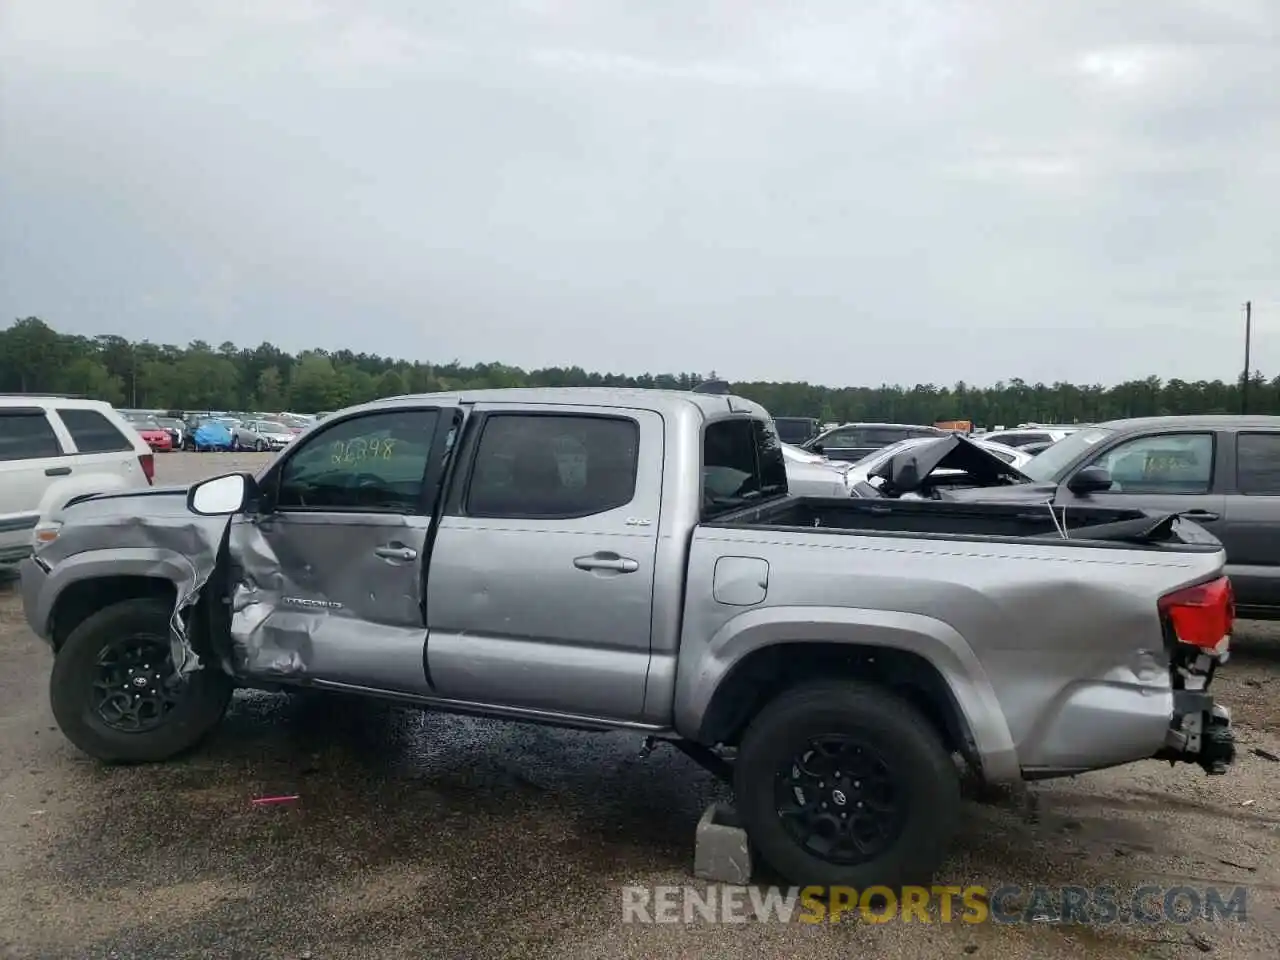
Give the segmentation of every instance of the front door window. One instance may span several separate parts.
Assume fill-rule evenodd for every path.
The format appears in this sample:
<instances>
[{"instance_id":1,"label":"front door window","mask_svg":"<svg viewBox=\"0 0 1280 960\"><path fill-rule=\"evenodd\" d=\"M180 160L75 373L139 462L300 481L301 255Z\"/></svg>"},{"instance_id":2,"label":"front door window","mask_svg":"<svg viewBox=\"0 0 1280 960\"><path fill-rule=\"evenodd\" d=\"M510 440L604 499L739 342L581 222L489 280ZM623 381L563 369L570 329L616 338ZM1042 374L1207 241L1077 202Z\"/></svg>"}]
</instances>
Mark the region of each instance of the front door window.
<instances>
[{"instance_id":1,"label":"front door window","mask_svg":"<svg viewBox=\"0 0 1280 960\"><path fill-rule=\"evenodd\" d=\"M438 414L435 410L395 410L352 418L314 436L287 461L282 469L276 503L276 509L408 513L423 511L423 483Z\"/></svg>"},{"instance_id":2,"label":"front door window","mask_svg":"<svg viewBox=\"0 0 1280 960\"><path fill-rule=\"evenodd\" d=\"M1120 444L1103 453L1089 465L1105 468L1113 481L1109 492L1125 494L1164 494L1195 495L1209 493L1212 484L1214 447L1212 434L1169 434L1140 437Z\"/></svg>"}]
</instances>

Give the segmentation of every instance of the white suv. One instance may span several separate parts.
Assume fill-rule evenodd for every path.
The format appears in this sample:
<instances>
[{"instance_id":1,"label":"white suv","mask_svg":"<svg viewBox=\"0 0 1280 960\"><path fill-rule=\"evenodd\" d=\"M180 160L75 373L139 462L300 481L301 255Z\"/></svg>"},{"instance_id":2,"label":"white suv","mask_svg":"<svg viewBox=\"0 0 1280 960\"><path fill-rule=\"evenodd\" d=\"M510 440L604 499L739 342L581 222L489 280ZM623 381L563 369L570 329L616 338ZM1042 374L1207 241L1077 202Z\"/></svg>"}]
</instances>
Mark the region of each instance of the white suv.
<instances>
[{"instance_id":1,"label":"white suv","mask_svg":"<svg viewBox=\"0 0 1280 960\"><path fill-rule=\"evenodd\" d=\"M79 495L146 487L154 482L154 457L146 443L111 406L103 402L47 396L0 395L0 565L16 562L31 552L37 525Z\"/></svg>"}]
</instances>

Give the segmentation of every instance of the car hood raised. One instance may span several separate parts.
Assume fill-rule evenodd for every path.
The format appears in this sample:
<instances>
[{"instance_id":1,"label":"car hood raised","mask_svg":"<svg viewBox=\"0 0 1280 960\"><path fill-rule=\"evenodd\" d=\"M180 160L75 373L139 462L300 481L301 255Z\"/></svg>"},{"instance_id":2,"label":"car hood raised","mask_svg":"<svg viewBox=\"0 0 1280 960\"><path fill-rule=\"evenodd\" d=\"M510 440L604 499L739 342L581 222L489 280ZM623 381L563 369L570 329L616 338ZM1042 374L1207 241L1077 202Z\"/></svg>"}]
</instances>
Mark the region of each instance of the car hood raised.
<instances>
[{"instance_id":1,"label":"car hood raised","mask_svg":"<svg viewBox=\"0 0 1280 960\"><path fill-rule=\"evenodd\" d=\"M870 476L883 480L898 495L914 492L919 489L931 474L938 470L960 470L972 477L976 484L984 488L1014 485L1021 486L1030 483L1030 479L1014 467L960 435L953 435L913 446L896 454L871 472Z\"/></svg>"}]
</instances>

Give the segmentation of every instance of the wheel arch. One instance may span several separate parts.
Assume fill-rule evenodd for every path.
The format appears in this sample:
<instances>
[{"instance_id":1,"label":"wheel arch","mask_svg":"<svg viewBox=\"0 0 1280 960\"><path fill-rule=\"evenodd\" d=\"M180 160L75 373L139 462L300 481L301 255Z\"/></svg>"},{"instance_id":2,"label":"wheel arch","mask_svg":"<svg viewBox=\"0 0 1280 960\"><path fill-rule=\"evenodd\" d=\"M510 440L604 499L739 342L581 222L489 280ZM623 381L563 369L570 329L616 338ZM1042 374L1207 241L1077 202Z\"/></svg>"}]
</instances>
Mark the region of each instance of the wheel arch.
<instances>
[{"instance_id":1,"label":"wheel arch","mask_svg":"<svg viewBox=\"0 0 1280 960\"><path fill-rule=\"evenodd\" d=\"M47 623L47 633L56 652L76 627L95 612L121 600L149 597L167 602L172 607L176 607L179 595L195 589L196 573L190 562L179 554L149 549L111 549L72 556L56 565L40 593L36 622Z\"/></svg>"},{"instance_id":2,"label":"wheel arch","mask_svg":"<svg viewBox=\"0 0 1280 960\"><path fill-rule=\"evenodd\" d=\"M1020 781L1021 772L1003 711L985 672L968 643L949 624L921 615L887 611L807 607L756 609L731 620L697 650L682 650L675 709L678 730L693 731L691 738L705 745L736 743L752 717L781 692L807 680L842 678L880 684L912 703L930 720L948 748L961 753L980 776L990 784Z\"/></svg>"}]
</instances>

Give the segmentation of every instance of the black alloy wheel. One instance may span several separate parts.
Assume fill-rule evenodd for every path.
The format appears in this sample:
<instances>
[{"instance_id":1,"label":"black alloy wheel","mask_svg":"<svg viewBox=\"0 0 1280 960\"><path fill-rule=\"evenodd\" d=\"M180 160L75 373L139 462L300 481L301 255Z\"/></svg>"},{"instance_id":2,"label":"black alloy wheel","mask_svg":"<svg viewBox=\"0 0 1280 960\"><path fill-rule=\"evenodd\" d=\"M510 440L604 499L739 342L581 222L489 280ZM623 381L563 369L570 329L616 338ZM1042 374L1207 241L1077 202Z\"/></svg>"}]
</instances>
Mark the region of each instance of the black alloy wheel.
<instances>
[{"instance_id":1,"label":"black alloy wheel","mask_svg":"<svg viewBox=\"0 0 1280 960\"><path fill-rule=\"evenodd\" d=\"M959 821L961 805L958 769L938 730L912 702L873 682L837 679L804 681L773 696L751 720L740 742L734 766L734 787L737 809L753 843L765 861L790 884L865 887L927 883L944 858Z\"/></svg>"},{"instance_id":2,"label":"black alloy wheel","mask_svg":"<svg viewBox=\"0 0 1280 960\"><path fill-rule=\"evenodd\" d=\"M898 840L905 824L907 805L902 785L885 756L859 738L843 735L827 735L811 738L805 747L779 768L775 788L778 815L790 839L811 855L838 866L851 866L876 860Z\"/></svg>"},{"instance_id":3,"label":"black alloy wheel","mask_svg":"<svg viewBox=\"0 0 1280 960\"><path fill-rule=\"evenodd\" d=\"M112 729L130 733L145 733L162 725L190 688L175 674L168 637L143 634L118 638L102 649L97 659L97 673L93 685L93 708L99 720Z\"/></svg>"},{"instance_id":4,"label":"black alloy wheel","mask_svg":"<svg viewBox=\"0 0 1280 960\"><path fill-rule=\"evenodd\" d=\"M50 678L50 706L61 731L77 748L104 762L156 762L169 759L195 746L220 722L234 687L234 680L202 652L203 666L184 676L177 676L171 653L170 638L172 601L158 598L133 598L116 602L89 615L73 629L58 648Z\"/></svg>"}]
</instances>

